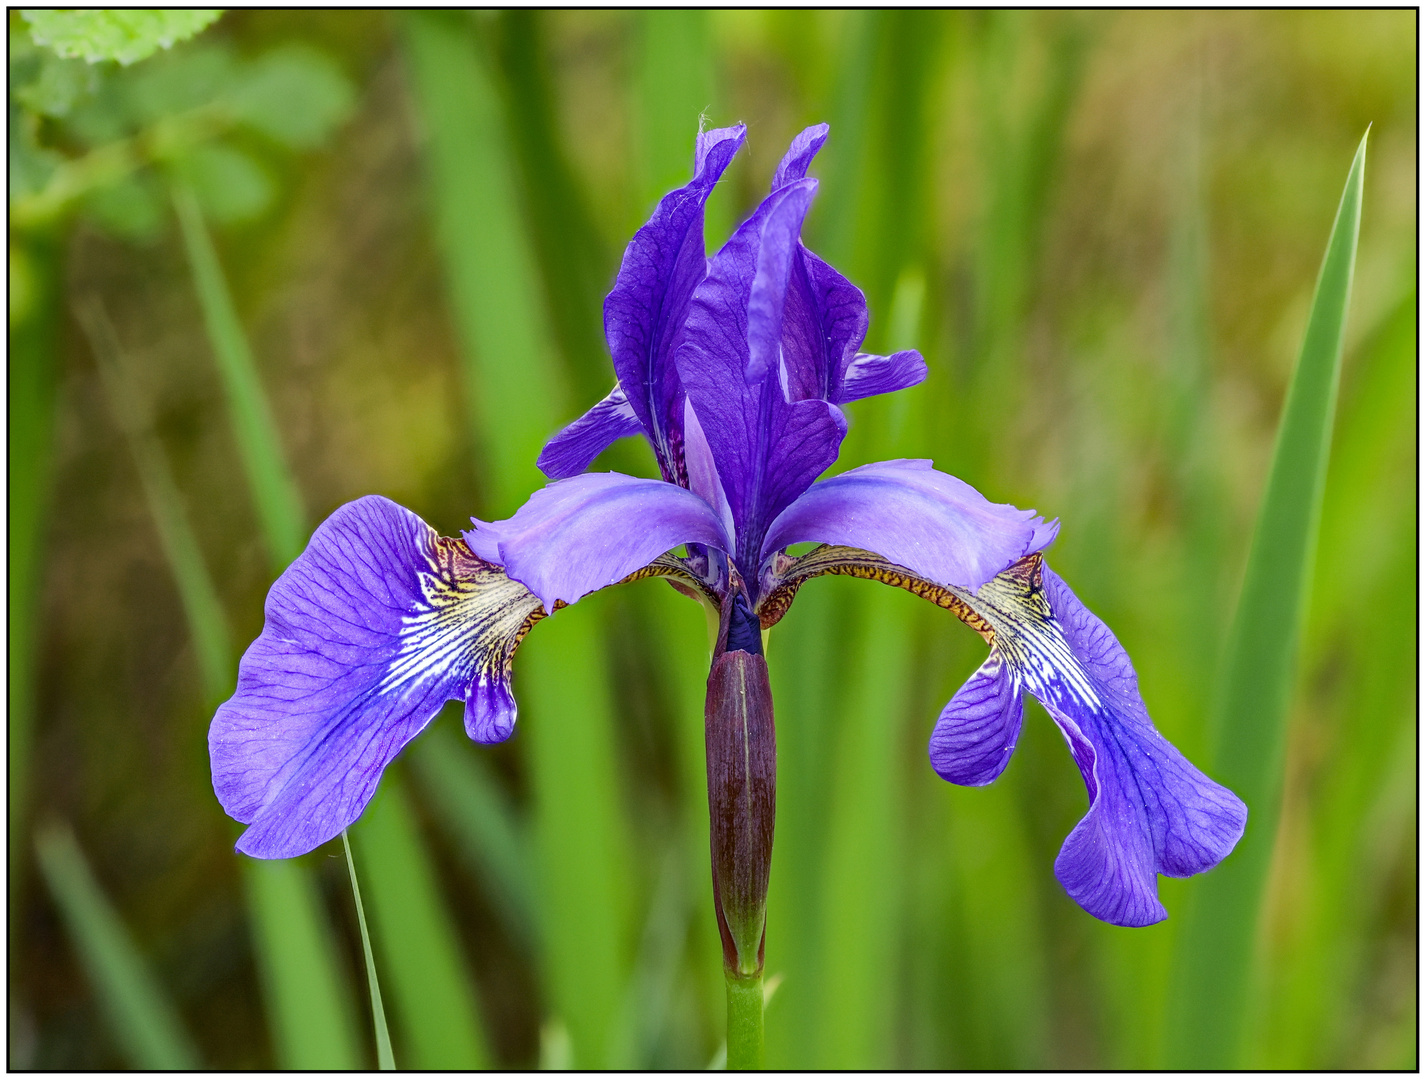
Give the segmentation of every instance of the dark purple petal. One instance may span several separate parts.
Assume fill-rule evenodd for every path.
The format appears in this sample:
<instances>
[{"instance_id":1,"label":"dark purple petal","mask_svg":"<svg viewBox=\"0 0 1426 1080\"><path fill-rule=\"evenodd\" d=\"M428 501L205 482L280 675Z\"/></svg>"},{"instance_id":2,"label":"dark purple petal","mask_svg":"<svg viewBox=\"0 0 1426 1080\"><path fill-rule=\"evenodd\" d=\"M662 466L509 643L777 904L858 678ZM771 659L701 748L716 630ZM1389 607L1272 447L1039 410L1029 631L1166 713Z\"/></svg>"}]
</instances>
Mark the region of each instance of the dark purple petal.
<instances>
[{"instance_id":1,"label":"dark purple petal","mask_svg":"<svg viewBox=\"0 0 1426 1080\"><path fill-rule=\"evenodd\" d=\"M943 779L963 786L982 786L990 783L1003 772L1013 752L1021 729L1024 711L1023 698L1017 677L1004 663L1000 654L993 649L988 659L966 682L942 711L931 736L929 750L932 766Z\"/></svg>"},{"instance_id":2,"label":"dark purple petal","mask_svg":"<svg viewBox=\"0 0 1426 1080\"><path fill-rule=\"evenodd\" d=\"M748 301L747 329L749 361L744 376L747 386L759 385L777 368L782 349L784 307L788 292L789 278L798 252L800 231L816 191L816 180L803 180L779 189L765 201L759 212L762 220L754 273Z\"/></svg>"},{"instance_id":3,"label":"dark purple petal","mask_svg":"<svg viewBox=\"0 0 1426 1080\"><path fill-rule=\"evenodd\" d=\"M771 190L775 191L786 185L803 179L813 159L825 143L829 132L829 125L823 123L808 127L798 134L793 140L775 172Z\"/></svg>"},{"instance_id":4,"label":"dark purple petal","mask_svg":"<svg viewBox=\"0 0 1426 1080\"><path fill-rule=\"evenodd\" d=\"M838 404L915 385L926 378L926 367L918 352L908 351L884 358L858 353L869 329L866 299L857 287L799 242L793 271L790 276L782 333L782 356L786 368L787 396L791 401L816 396Z\"/></svg>"},{"instance_id":5,"label":"dark purple petal","mask_svg":"<svg viewBox=\"0 0 1426 1080\"><path fill-rule=\"evenodd\" d=\"M513 518L493 523L475 521L476 529L464 535L473 550L489 551L493 540L509 577L526 585L542 602L547 612L554 612L556 600L572 604L585 595L616 582L681 544L697 543L727 551L732 545L714 509L690 490L661 481L635 478L612 472L582 475L553 483L535 493Z\"/></svg>"},{"instance_id":6,"label":"dark purple petal","mask_svg":"<svg viewBox=\"0 0 1426 1080\"><path fill-rule=\"evenodd\" d=\"M701 497L715 509L727 535L734 536L735 528L726 494L696 411L691 400L685 398L685 450L690 490Z\"/></svg>"},{"instance_id":7,"label":"dark purple petal","mask_svg":"<svg viewBox=\"0 0 1426 1080\"><path fill-rule=\"evenodd\" d=\"M782 382L783 365L773 363L780 339L781 299L777 292L796 265L788 260L813 182L805 181L782 188L767 200L715 256L690 305L686 335L677 355L680 376L695 408L730 505L738 533L737 561L747 575L755 574L760 541L767 524L833 462L845 431L845 419L837 408L820 398L790 402ZM746 382L755 351L766 377L751 386Z\"/></svg>"},{"instance_id":8,"label":"dark purple petal","mask_svg":"<svg viewBox=\"0 0 1426 1080\"><path fill-rule=\"evenodd\" d=\"M537 465L549 479L562 479L582 473L601 452L618 439L641 432L644 428L627 399L622 386L616 386L606 397L548 441L537 459Z\"/></svg>"},{"instance_id":9,"label":"dark purple petal","mask_svg":"<svg viewBox=\"0 0 1426 1080\"><path fill-rule=\"evenodd\" d=\"M226 812L248 825L237 849L260 858L282 858L303 854L336 835L361 814L387 764L449 699L467 700L466 727L472 737L491 742L508 736L516 715L509 689L510 662L527 617L539 608L537 599L497 568L475 558L461 541L441 538L414 514L381 497L369 496L340 508L318 528L306 550L275 582L267 599L264 630L241 659L236 694L217 711L208 734L214 789Z\"/></svg>"},{"instance_id":10,"label":"dark purple petal","mask_svg":"<svg viewBox=\"0 0 1426 1080\"><path fill-rule=\"evenodd\" d=\"M861 290L799 242L796 269L790 278L783 332L783 357L787 372L788 396L791 400L817 396L836 403L846 400L842 392L843 375L866 336L868 328L867 303Z\"/></svg>"},{"instance_id":11,"label":"dark purple petal","mask_svg":"<svg viewBox=\"0 0 1426 1080\"><path fill-rule=\"evenodd\" d=\"M885 356L857 353L843 372L840 385L831 399L839 404L880 394L893 392L920 384L927 377L928 368L920 353L912 349Z\"/></svg>"},{"instance_id":12,"label":"dark purple petal","mask_svg":"<svg viewBox=\"0 0 1426 1080\"><path fill-rule=\"evenodd\" d=\"M690 298L707 266L703 237L703 211L706 200L744 139L744 126L701 132L696 141L694 178L690 183L664 196L649 221L637 232L627 248L614 287L606 299L604 309L606 336L617 376L635 415L649 436L666 480L682 479L682 391L672 357L683 327Z\"/></svg>"},{"instance_id":13,"label":"dark purple petal","mask_svg":"<svg viewBox=\"0 0 1426 1080\"><path fill-rule=\"evenodd\" d=\"M866 465L813 485L779 515L768 531L760 554L763 560L786 546L805 540L867 549L939 585L977 589L1044 540L1054 535L1033 512L993 503L959 479L933 469L931 461L903 459Z\"/></svg>"}]
</instances>

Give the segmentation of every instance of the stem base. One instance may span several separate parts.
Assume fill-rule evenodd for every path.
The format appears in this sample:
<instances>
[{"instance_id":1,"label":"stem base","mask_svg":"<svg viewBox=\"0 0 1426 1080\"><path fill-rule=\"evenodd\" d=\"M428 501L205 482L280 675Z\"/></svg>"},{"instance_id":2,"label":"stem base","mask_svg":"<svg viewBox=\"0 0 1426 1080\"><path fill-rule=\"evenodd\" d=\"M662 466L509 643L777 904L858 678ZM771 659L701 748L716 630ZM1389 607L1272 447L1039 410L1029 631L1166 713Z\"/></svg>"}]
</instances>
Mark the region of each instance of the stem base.
<instances>
[{"instance_id":1,"label":"stem base","mask_svg":"<svg viewBox=\"0 0 1426 1080\"><path fill-rule=\"evenodd\" d=\"M727 998L727 1070L759 1070L763 1068L764 1048L763 1008L764 1002L762 975L741 976L725 971Z\"/></svg>"}]
</instances>

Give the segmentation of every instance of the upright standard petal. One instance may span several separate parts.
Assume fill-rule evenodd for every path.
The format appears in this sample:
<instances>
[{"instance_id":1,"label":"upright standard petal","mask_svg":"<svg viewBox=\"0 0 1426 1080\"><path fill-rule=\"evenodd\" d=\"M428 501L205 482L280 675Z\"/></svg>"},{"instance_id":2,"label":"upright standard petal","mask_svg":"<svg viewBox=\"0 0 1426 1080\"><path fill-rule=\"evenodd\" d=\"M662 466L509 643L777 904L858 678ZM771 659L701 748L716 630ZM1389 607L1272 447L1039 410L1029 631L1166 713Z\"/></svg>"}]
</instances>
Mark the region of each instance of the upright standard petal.
<instances>
[{"instance_id":1,"label":"upright standard petal","mask_svg":"<svg viewBox=\"0 0 1426 1080\"><path fill-rule=\"evenodd\" d=\"M815 541L870 550L936 584L976 590L1019 558L1050 543L1055 531L1033 513L1005 504L992 504L973 488L953 476L936 471L929 460L902 459L866 465L815 484L780 514L767 531L761 554L763 561L794 542Z\"/></svg>"},{"instance_id":2,"label":"upright standard petal","mask_svg":"<svg viewBox=\"0 0 1426 1080\"><path fill-rule=\"evenodd\" d=\"M546 443L537 460L537 467L552 480L574 476L584 471L604 449L620 438L640 433L644 427L628 400L622 386L616 386L608 395L578 419L567 426Z\"/></svg>"},{"instance_id":3,"label":"upright standard petal","mask_svg":"<svg viewBox=\"0 0 1426 1080\"><path fill-rule=\"evenodd\" d=\"M747 320L748 362L744 375L746 385L760 385L779 363L782 351L784 308L802 226L816 191L816 180L802 180L779 189L766 200L760 211L762 219L749 295Z\"/></svg>"},{"instance_id":4,"label":"upright standard petal","mask_svg":"<svg viewBox=\"0 0 1426 1080\"><path fill-rule=\"evenodd\" d=\"M842 367L840 381L835 383L829 399L841 403L905 389L917 385L926 379L928 369L920 353L914 350L903 350L887 356L857 353Z\"/></svg>"},{"instance_id":5,"label":"upright standard petal","mask_svg":"<svg viewBox=\"0 0 1426 1080\"><path fill-rule=\"evenodd\" d=\"M862 291L798 241L794 272L790 275L783 331L783 356L789 400L817 397L839 404L916 385L926 377L927 368L919 353L911 349L888 357L859 353L869 327L866 301Z\"/></svg>"},{"instance_id":6,"label":"upright standard petal","mask_svg":"<svg viewBox=\"0 0 1426 1080\"><path fill-rule=\"evenodd\" d=\"M686 488L656 480L635 478L616 473L586 474L550 484L533 495L512 518L494 523L475 522L476 528L465 535L473 551L498 551L507 575L529 588L551 614L558 602L573 603L585 595L622 580L680 544L695 543L727 551L732 545L714 508Z\"/></svg>"},{"instance_id":7,"label":"upright standard petal","mask_svg":"<svg viewBox=\"0 0 1426 1080\"><path fill-rule=\"evenodd\" d=\"M788 259L813 189L813 181L799 181L771 195L714 258L690 305L686 334L676 358L683 383L695 408L729 502L737 531L736 558L745 576L755 576L762 535L773 518L834 461L847 426L838 408L822 399L789 401L783 381L785 366L779 361L784 298L793 264ZM760 372L760 381L747 381Z\"/></svg>"},{"instance_id":8,"label":"upright standard petal","mask_svg":"<svg viewBox=\"0 0 1426 1080\"><path fill-rule=\"evenodd\" d=\"M1057 877L1071 897L1093 916L1123 926L1149 925L1167 916L1157 896L1157 874L1184 877L1212 868L1230 852L1243 833L1247 809L1233 793L1202 774L1154 728L1139 693L1132 663L1113 635L1037 556L1017 564L965 600L990 628L996 649L1022 684L1042 702L1059 727L1085 780L1090 808L1065 841L1055 865Z\"/></svg>"},{"instance_id":9,"label":"upright standard petal","mask_svg":"<svg viewBox=\"0 0 1426 1080\"><path fill-rule=\"evenodd\" d=\"M828 124L823 123L807 127L795 137L775 171L771 188L773 192L788 184L797 182L805 177L812 160L826 142L830 129Z\"/></svg>"},{"instance_id":10,"label":"upright standard petal","mask_svg":"<svg viewBox=\"0 0 1426 1080\"><path fill-rule=\"evenodd\" d=\"M540 608L538 599L498 568L475 557L461 540L441 538L417 516L381 497L369 496L340 508L319 527L305 551L274 584L267 599L264 630L241 659L236 694L216 712L208 735L214 787L225 812L248 825L237 850L261 858L285 858L311 851L360 816L387 764L448 700L465 700L467 733L484 742L508 737L516 716L509 680L514 650Z\"/></svg>"},{"instance_id":11,"label":"upright standard petal","mask_svg":"<svg viewBox=\"0 0 1426 1080\"><path fill-rule=\"evenodd\" d=\"M616 281L604 304L606 336L617 376L632 409L649 438L666 481L684 482L682 442L682 390L673 358L693 291L703 277L707 265L703 237L703 213L706 200L743 141L746 128L739 126L699 133L695 146L695 174L690 183L664 196L649 221L635 235L626 250Z\"/></svg>"}]
</instances>

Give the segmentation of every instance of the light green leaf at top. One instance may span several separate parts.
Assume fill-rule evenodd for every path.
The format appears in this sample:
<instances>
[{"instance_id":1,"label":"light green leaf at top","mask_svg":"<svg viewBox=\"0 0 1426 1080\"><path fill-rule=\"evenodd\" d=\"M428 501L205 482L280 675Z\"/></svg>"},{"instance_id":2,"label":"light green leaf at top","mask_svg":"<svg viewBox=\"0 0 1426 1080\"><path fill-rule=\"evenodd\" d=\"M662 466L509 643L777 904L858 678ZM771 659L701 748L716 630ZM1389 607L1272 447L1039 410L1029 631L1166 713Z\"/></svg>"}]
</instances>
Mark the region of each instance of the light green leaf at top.
<instances>
[{"instance_id":1,"label":"light green leaf at top","mask_svg":"<svg viewBox=\"0 0 1426 1080\"><path fill-rule=\"evenodd\" d=\"M214 22L222 14L222 9L26 9L22 13L35 41L50 48L63 58L81 58L91 63L113 59L126 66L196 34Z\"/></svg>"}]
</instances>

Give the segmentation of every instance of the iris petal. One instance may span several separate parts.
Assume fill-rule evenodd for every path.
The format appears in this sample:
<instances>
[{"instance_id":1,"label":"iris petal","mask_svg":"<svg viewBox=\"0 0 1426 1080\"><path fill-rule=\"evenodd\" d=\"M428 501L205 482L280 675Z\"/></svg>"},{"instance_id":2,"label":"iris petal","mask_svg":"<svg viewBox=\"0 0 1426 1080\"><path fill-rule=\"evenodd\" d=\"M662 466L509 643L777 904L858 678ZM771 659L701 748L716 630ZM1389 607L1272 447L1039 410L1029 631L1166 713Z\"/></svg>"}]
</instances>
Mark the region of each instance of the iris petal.
<instances>
[{"instance_id":1,"label":"iris petal","mask_svg":"<svg viewBox=\"0 0 1426 1080\"><path fill-rule=\"evenodd\" d=\"M908 388L919 384L927 378L928 369L923 357L916 350L905 350L886 356L857 353L844 368L839 387L833 400L842 403Z\"/></svg>"},{"instance_id":2,"label":"iris petal","mask_svg":"<svg viewBox=\"0 0 1426 1080\"><path fill-rule=\"evenodd\" d=\"M1118 925L1141 926L1167 917L1157 897L1157 875L1186 876L1209 869L1229 854L1244 831L1247 810L1235 795L1200 772L1154 728L1138 690L1132 663L1110 630L1081 603L1058 576L1038 559L1027 559L965 599L992 626L996 645L1028 690L1042 702L1059 727L1084 778L1090 802L1089 810L1066 840L1056 861L1056 875L1071 897L1094 916Z\"/></svg>"},{"instance_id":3,"label":"iris petal","mask_svg":"<svg viewBox=\"0 0 1426 1080\"><path fill-rule=\"evenodd\" d=\"M604 304L606 337L616 373L633 411L649 437L666 480L682 480L682 388L672 355L681 337L690 299L707 268L703 236L703 210L707 199L744 139L744 126L700 132L695 145L695 175L688 184L666 195L627 246L614 286Z\"/></svg>"},{"instance_id":4,"label":"iris petal","mask_svg":"<svg viewBox=\"0 0 1426 1080\"><path fill-rule=\"evenodd\" d=\"M931 736L929 751L933 768L944 780L964 786L982 786L991 782L1003 772L1014 750L1022 725L1024 710L1021 688L1016 674L1008 669L997 651L992 650L990 657L966 682L942 711Z\"/></svg>"},{"instance_id":5,"label":"iris petal","mask_svg":"<svg viewBox=\"0 0 1426 1080\"><path fill-rule=\"evenodd\" d=\"M476 529L465 534L472 550L489 551L495 546L510 577L531 589L550 613L558 602L572 603L591 592L617 582L681 544L698 543L727 551L732 545L715 510L690 490L657 480L635 478L616 473L585 474L553 483L535 493L512 519L491 523L475 521Z\"/></svg>"},{"instance_id":6,"label":"iris petal","mask_svg":"<svg viewBox=\"0 0 1426 1080\"><path fill-rule=\"evenodd\" d=\"M870 464L817 483L783 511L768 530L761 555L765 559L794 542L813 541L871 550L939 585L977 589L1016 560L1046 543L1055 534L1033 512L993 503L959 479L933 469L930 460L903 459Z\"/></svg>"},{"instance_id":7,"label":"iris petal","mask_svg":"<svg viewBox=\"0 0 1426 1080\"><path fill-rule=\"evenodd\" d=\"M736 558L746 575L755 574L762 536L771 520L834 461L847 425L838 407L820 398L791 401L783 381L781 324L788 278L797 265L789 259L814 181L798 181L770 196L709 263L708 273L690 304L686 334L676 356L682 382L695 409L724 487L738 534ZM750 385L750 372L766 376Z\"/></svg>"},{"instance_id":8,"label":"iris petal","mask_svg":"<svg viewBox=\"0 0 1426 1080\"><path fill-rule=\"evenodd\" d=\"M568 425L546 443L537 460L537 466L549 479L561 479L582 473L603 450L620 438L639 433L644 428L620 385L616 386L608 395L575 421Z\"/></svg>"},{"instance_id":9,"label":"iris petal","mask_svg":"<svg viewBox=\"0 0 1426 1080\"><path fill-rule=\"evenodd\" d=\"M813 159L825 143L830 130L828 123L822 123L807 127L794 138L776 170L771 188L774 192L786 185L804 179Z\"/></svg>"},{"instance_id":10,"label":"iris petal","mask_svg":"<svg viewBox=\"0 0 1426 1080\"><path fill-rule=\"evenodd\" d=\"M218 710L208 733L214 788L227 813L248 825L237 849L263 859L300 855L333 837L362 813L387 765L449 699L467 700L466 728L473 738L492 742L509 736L516 715L508 684L513 653L540 602L499 568L476 558L461 541L441 538L418 517L384 498L369 496L339 509L317 530L307 548L274 584L268 596L264 630L241 660L236 694Z\"/></svg>"}]
</instances>

